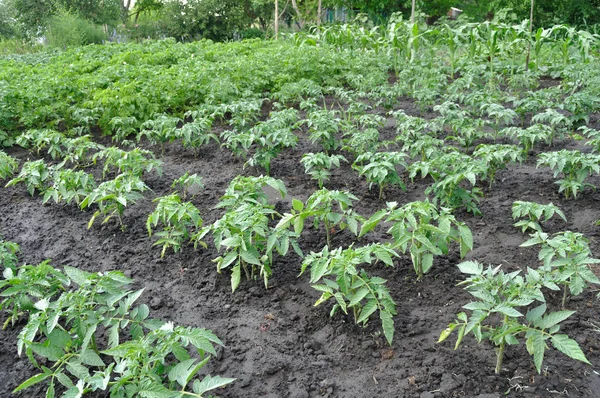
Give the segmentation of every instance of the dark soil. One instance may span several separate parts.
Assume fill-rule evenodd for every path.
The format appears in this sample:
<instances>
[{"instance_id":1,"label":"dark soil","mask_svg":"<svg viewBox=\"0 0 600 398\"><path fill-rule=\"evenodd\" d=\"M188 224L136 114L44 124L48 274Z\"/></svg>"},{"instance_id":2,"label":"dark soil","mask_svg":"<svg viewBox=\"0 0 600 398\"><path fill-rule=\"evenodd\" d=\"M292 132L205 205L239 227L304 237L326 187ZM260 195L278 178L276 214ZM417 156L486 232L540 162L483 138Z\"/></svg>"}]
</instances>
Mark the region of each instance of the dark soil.
<instances>
[{"instance_id":1,"label":"dark soil","mask_svg":"<svg viewBox=\"0 0 600 398\"><path fill-rule=\"evenodd\" d=\"M153 317L213 330L226 345L207 367L212 374L238 378L236 382L217 393L223 397L499 397L503 395L521 397L600 397L600 376L593 368L549 348L544 359L543 372L538 375L524 345L509 346L501 375L494 375L495 349L488 343L478 344L470 335L456 352L453 348L455 336L437 345L439 334L471 298L457 283L463 279L456 266L460 261L456 248L449 256L436 258L433 270L417 283L409 257L403 255L391 269L373 265L368 272L385 278L398 305L393 346L387 346L377 321L364 328L355 325L352 318L341 314L329 318L330 304L313 307L320 294L309 286L307 274L298 278L301 261L294 253L277 260L268 291L260 282L243 282L233 295L228 273L218 274L211 260L219 255L212 246L196 251L191 246L176 254L169 252L163 260L147 234L144 221L153 209L152 198L168 193L172 181L187 171L202 175L207 188L193 199L207 225L221 216L221 210L214 208L232 178L241 173L259 175L258 171L243 168L243 162L213 143L196 156L175 144L166 148L163 176L147 175L144 179L153 191L125 212L126 233L112 222L86 229L91 211L81 212L76 206L42 205L39 197L30 197L22 186L0 189L0 232L4 238L21 245L23 262L34 264L49 258L55 266L72 265L88 271L121 270L146 289L141 299L150 305ZM558 195L550 169L535 169L535 153L526 162L499 172L494 186L480 202L483 218L460 212L456 215L474 231L474 249L467 257L484 263L501 264L507 271L538 264L536 248L519 248L528 237L512 226L511 207L514 200L553 202L564 210L569 223L553 220L547 224L549 233L568 229L586 234L594 253L600 252L599 229L594 224L600 217L600 193L586 191L579 199L566 201ZM568 301L568 308L578 312L564 323L564 331L578 341L590 362L600 365L600 320L596 292L593 288ZM272 163L273 176L283 180L289 192L277 209L289 210L291 198L306 199L318 186L304 174L298 161L304 152L317 150L303 138L298 148L283 153ZM0 397L9 397L18 384L35 373L27 359L16 357L17 328L0 331ZM335 170L327 188L348 190L361 199L354 208L366 217L386 205L346 163L341 169ZM422 199L430 181L414 180L405 192L393 187L386 191L386 200L402 203ZM324 231L307 230L299 241L304 252L319 251L326 244ZM358 242L345 230L333 236L334 247L389 239L379 231ZM23 160L33 155L13 147L8 153ZM551 150L575 147L575 142L562 141ZM549 296L550 308L558 309L561 297ZM33 389L19 396L36 397L43 393ZM600 186L600 179L595 177L590 182ZM393 132L391 125L382 134Z\"/></svg>"}]
</instances>

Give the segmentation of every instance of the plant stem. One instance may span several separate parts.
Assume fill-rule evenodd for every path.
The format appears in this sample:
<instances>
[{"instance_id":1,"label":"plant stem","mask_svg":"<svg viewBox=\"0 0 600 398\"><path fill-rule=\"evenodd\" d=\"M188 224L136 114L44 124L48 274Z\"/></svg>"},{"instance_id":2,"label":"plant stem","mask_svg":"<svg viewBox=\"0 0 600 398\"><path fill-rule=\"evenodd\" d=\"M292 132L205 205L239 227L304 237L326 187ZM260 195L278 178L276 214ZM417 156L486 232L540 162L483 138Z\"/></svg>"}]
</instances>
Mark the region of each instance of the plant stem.
<instances>
[{"instance_id":1,"label":"plant stem","mask_svg":"<svg viewBox=\"0 0 600 398\"><path fill-rule=\"evenodd\" d=\"M563 295L561 303L561 308L564 310L567 297L567 285L563 285Z\"/></svg>"},{"instance_id":2,"label":"plant stem","mask_svg":"<svg viewBox=\"0 0 600 398\"><path fill-rule=\"evenodd\" d=\"M324 220L324 221L326 232L327 245L331 250L331 242L330 229L330 225L327 219Z\"/></svg>"},{"instance_id":3,"label":"plant stem","mask_svg":"<svg viewBox=\"0 0 600 398\"><path fill-rule=\"evenodd\" d=\"M251 280L251 277L246 264L245 261L242 260L241 263L243 269L245 273L246 277L248 281Z\"/></svg>"},{"instance_id":4,"label":"plant stem","mask_svg":"<svg viewBox=\"0 0 600 398\"><path fill-rule=\"evenodd\" d=\"M495 374L500 374L502 366L504 353L505 345L505 340L503 336L497 355L497 359L495 371ZM508 317L509 316L505 315L503 321L503 325L506 325L508 321Z\"/></svg>"},{"instance_id":5,"label":"plant stem","mask_svg":"<svg viewBox=\"0 0 600 398\"><path fill-rule=\"evenodd\" d=\"M503 340L498 351L497 355L497 359L495 371L495 374L500 374L503 360L505 344L505 341Z\"/></svg>"}]
</instances>

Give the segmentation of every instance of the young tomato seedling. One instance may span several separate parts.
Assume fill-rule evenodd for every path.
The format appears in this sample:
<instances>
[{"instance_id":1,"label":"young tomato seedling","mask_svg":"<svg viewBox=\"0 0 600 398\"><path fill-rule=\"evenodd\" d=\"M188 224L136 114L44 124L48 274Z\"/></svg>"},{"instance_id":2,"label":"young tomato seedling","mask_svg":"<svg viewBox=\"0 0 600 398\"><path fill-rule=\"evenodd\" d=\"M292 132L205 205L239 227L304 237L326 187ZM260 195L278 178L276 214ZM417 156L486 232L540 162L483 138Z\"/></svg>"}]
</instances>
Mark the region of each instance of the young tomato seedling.
<instances>
[{"instance_id":1,"label":"young tomato seedling","mask_svg":"<svg viewBox=\"0 0 600 398\"><path fill-rule=\"evenodd\" d=\"M460 247L460 254L463 258L473 247L472 233L466 224L457 221L447 209L438 209L433 203L427 202L411 202L399 208L396 202L387 203L388 207L377 212L362 225L359 236L363 236L372 230L381 222L392 224L387 233L392 234L393 240L392 248L400 250L404 253L408 250L419 281L432 268L434 256L448 254L449 246L452 241L458 242Z\"/></svg>"},{"instance_id":2,"label":"young tomato seedling","mask_svg":"<svg viewBox=\"0 0 600 398\"><path fill-rule=\"evenodd\" d=\"M519 271L505 273L498 267L490 267L486 270L477 261L469 261L459 264L460 271L471 276L461 283L471 295L478 299L463 306L467 310L471 311L470 317L464 312L457 314L457 319L453 322L441 333L438 343L443 341L458 329L458 334L455 349L459 347L466 335L472 332L477 341L488 340L498 347L495 373L499 374L502 369L506 345L518 345L520 337L525 339L526 347L533 359L537 372L541 371L544 354L549 340L555 348L574 359L589 363L576 341L563 334L559 334L560 323L574 314L574 311L562 311L546 313L547 307L541 289L545 283L536 271L529 269L524 278ZM539 306L529 309L525 315L517 309L521 307L526 307L536 301L541 302Z\"/></svg>"}]
</instances>

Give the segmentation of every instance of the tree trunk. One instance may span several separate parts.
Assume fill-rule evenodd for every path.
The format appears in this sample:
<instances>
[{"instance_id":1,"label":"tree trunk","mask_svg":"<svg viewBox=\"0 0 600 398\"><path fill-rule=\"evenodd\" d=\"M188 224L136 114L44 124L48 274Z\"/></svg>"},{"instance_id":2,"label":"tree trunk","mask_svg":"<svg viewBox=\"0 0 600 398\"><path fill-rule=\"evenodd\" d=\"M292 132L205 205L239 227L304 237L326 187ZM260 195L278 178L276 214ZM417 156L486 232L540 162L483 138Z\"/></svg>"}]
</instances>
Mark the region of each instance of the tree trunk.
<instances>
[{"instance_id":1,"label":"tree trunk","mask_svg":"<svg viewBox=\"0 0 600 398\"><path fill-rule=\"evenodd\" d=\"M525 71L527 72L529 68L530 57L531 51L531 38L533 26L533 22L534 4L534 0L531 0L530 18L529 31L528 49L526 59Z\"/></svg>"},{"instance_id":2,"label":"tree trunk","mask_svg":"<svg viewBox=\"0 0 600 398\"><path fill-rule=\"evenodd\" d=\"M317 20L316 22L318 28L321 24L321 20L322 8L322 0L318 0Z\"/></svg>"},{"instance_id":3,"label":"tree trunk","mask_svg":"<svg viewBox=\"0 0 600 398\"><path fill-rule=\"evenodd\" d=\"M279 21L278 1L279 0L275 0L274 23L275 38L276 40L278 39Z\"/></svg>"},{"instance_id":4,"label":"tree trunk","mask_svg":"<svg viewBox=\"0 0 600 398\"><path fill-rule=\"evenodd\" d=\"M416 0L412 0L411 17L411 24L414 24L415 20L415 16Z\"/></svg>"},{"instance_id":5,"label":"tree trunk","mask_svg":"<svg viewBox=\"0 0 600 398\"><path fill-rule=\"evenodd\" d=\"M297 18L297 23L300 29L302 29L304 26L304 21L296 0L291 0L292 4L292 6L296 14Z\"/></svg>"}]
</instances>

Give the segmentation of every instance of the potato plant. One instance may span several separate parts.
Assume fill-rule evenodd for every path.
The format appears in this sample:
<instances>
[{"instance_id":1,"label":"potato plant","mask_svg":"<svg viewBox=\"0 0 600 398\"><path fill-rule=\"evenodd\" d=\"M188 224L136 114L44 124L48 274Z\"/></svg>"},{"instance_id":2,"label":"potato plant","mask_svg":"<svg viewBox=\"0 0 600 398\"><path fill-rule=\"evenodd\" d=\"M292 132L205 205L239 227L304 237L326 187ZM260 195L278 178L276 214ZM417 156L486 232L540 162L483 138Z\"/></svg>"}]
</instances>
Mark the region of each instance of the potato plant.
<instances>
[{"instance_id":1,"label":"potato plant","mask_svg":"<svg viewBox=\"0 0 600 398\"><path fill-rule=\"evenodd\" d=\"M231 267L231 280L232 292L240 285L242 269L248 281L258 277L262 278L266 287L268 287L268 280L272 273L272 266L275 252L284 257L291 246L302 257L302 252L296 242L297 235L290 231L273 228L269 225L272 218L278 215L273 206L268 204L269 200L268 190L272 190L283 198L287 192L281 180L268 177L253 177L237 176L230 183L224 195L216 207L225 209L225 213L211 227L212 234L214 243L218 251L224 250L224 254L214 259L219 273L224 269Z\"/></svg>"},{"instance_id":2,"label":"potato plant","mask_svg":"<svg viewBox=\"0 0 600 398\"><path fill-rule=\"evenodd\" d=\"M18 136L16 140L17 144L26 149L30 149L35 150L38 156L43 149L50 155L52 159L59 159L63 157L65 151L64 144L67 138L61 133L57 131L49 129L44 129L42 130L30 130Z\"/></svg>"},{"instance_id":3,"label":"potato plant","mask_svg":"<svg viewBox=\"0 0 600 398\"><path fill-rule=\"evenodd\" d=\"M168 248L172 248L175 253L179 252L186 241L193 240L197 244L207 247L201 239L209 232L209 228L202 228L203 221L197 208L191 202L182 202L178 194L171 194L154 200L157 204L155 210L147 217L146 226L149 236L152 236L154 230L161 224L163 229L155 234L159 239L153 244L157 246L162 245L161 259L165 254Z\"/></svg>"},{"instance_id":4,"label":"potato plant","mask_svg":"<svg viewBox=\"0 0 600 398\"><path fill-rule=\"evenodd\" d=\"M521 201L515 201L512 206L512 218L515 220L522 218L524 218L513 225L516 227L521 228L523 233L529 230L532 231L543 232L540 223L546 222L556 214L562 218L566 223L567 221L565 216L561 209L552 203L545 205L533 202Z\"/></svg>"},{"instance_id":5,"label":"potato plant","mask_svg":"<svg viewBox=\"0 0 600 398\"><path fill-rule=\"evenodd\" d=\"M149 318L149 307L144 304L133 306L144 290L130 290L131 280L118 271L111 271L103 274L86 272L66 265L63 271L56 270L46 261L36 266L22 266L15 272L4 272L5 280L0 282L3 299L0 309L25 317L27 322L19 334L17 349L19 356L24 353L39 373L22 382L13 392L23 391L37 384L46 383L46 397L54 397L58 389L64 389L64 396L81 396L85 393L101 393L116 397L137 396L181 396L202 397L205 392L230 383L235 379L206 376L201 380L196 379L188 392L188 386L212 356L216 356L215 345L223 345L216 335L205 329L176 326L172 323ZM199 359L189 353L188 346L197 352Z\"/></svg>"},{"instance_id":6,"label":"potato plant","mask_svg":"<svg viewBox=\"0 0 600 398\"><path fill-rule=\"evenodd\" d=\"M341 149L349 152L356 156L357 156L365 152L374 152L381 146L379 131L375 128L368 128L364 130L352 129L344 132L343 136Z\"/></svg>"},{"instance_id":7,"label":"potato plant","mask_svg":"<svg viewBox=\"0 0 600 398\"><path fill-rule=\"evenodd\" d=\"M149 189L143 181L139 177L128 174L120 174L112 180L109 180L102 183L85 197L79 205L82 210L90 207L93 205L98 205L98 210L93 214L88 223L88 230L93 225L97 217L101 215L104 217L102 224L107 223L112 217L116 216L122 231L125 231L125 226L122 217L126 207L134 203L143 197L143 192Z\"/></svg>"},{"instance_id":8,"label":"potato plant","mask_svg":"<svg viewBox=\"0 0 600 398\"><path fill-rule=\"evenodd\" d=\"M410 202L398 208L397 202L389 202L386 209L379 210L362 225L359 235L360 238L371 231L380 223L392 224L387 232L392 236L393 240L391 247L405 253L409 251L415 272L419 281L430 270L433 265L434 256L444 255L448 254L450 243L456 241L459 245L461 259L473 248L472 232L465 223L457 221L448 209L439 209L432 203L426 202Z\"/></svg>"},{"instance_id":9,"label":"potato plant","mask_svg":"<svg viewBox=\"0 0 600 398\"><path fill-rule=\"evenodd\" d=\"M308 153L304 154L300 161L305 168L305 173L310 175L312 179L318 181L319 189L323 189L323 182L328 180L331 174L330 169L334 166L340 168L340 161L348 161L341 155L328 155L322 152L317 153Z\"/></svg>"},{"instance_id":10,"label":"potato plant","mask_svg":"<svg viewBox=\"0 0 600 398\"><path fill-rule=\"evenodd\" d=\"M477 299L462 307L471 312L470 316L463 312L457 314L457 318L441 333L438 343L443 341L458 329L458 334L455 349L460 346L465 336L472 333L478 342L488 340L497 347L496 374L501 374L506 345L519 345L519 338L524 339L526 349L533 358L536 369L540 374L548 340L557 350L572 358L590 364L576 341L565 334L559 334L560 323L573 315L575 311L560 311L547 313L547 307L542 290L543 284L538 273L529 268L524 277L519 270L508 273L503 272L500 266L484 269L483 265L475 261L469 261L459 264L460 271L470 276L458 285L464 285L466 290ZM542 304L528 309L525 315L519 310L522 306L527 308L536 301Z\"/></svg>"},{"instance_id":11,"label":"potato plant","mask_svg":"<svg viewBox=\"0 0 600 398\"><path fill-rule=\"evenodd\" d=\"M396 303L392 298L385 284L386 280L379 277L369 275L366 270L359 267L363 264L369 265L376 261L381 261L387 266L393 266L393 258L398 255L387 246L380 244L373 244L365 247L330 250L327 245L320 253L311 253L305 257L302 264L301 275L310 268L310 282L317 291L321 292L321 296L314 305L317 306L333 298L335 302L330 313L332 317L340 310L346 314L352 309L355 323L366 326L372 315L378 310L384 336L391 346L394 335L394 326L393 317L396 313Z\"/></svg>"},{"instance_id":12,"label":"potato plant","mask_svg":"<svg viewBox=\"0 0 600 398\"><path fill-rule=\"evenodd\" d=\"M564 149L556 152L546 152L538 155L537 167L544 166L549 167L554 173L555 178L559 175L563 177L555 182L559 187L559 193L563 193L566 199L573 198L577 198L577 194L582 192L587 186L595 190L595 185L584 181L593 173L600 174L600 155L594 154L586 154L576 150L571 151Z\"/></svg>"},{"instance_id":13,"label":"potato plant","mask_svg":"<svg viewBox=\"0 0 600 398\"><path fill-rule=\"evenodd\" d=\"M172 142L178 138L177 129L178 124L182 123L182 119L175 117L163 114L159 115L154 115L153 118L142 123L141 128L136 138L139 143L144 136L152 145L160 145L161 153L164 154L165 144Z\"/></svg>"}]
</instances>

